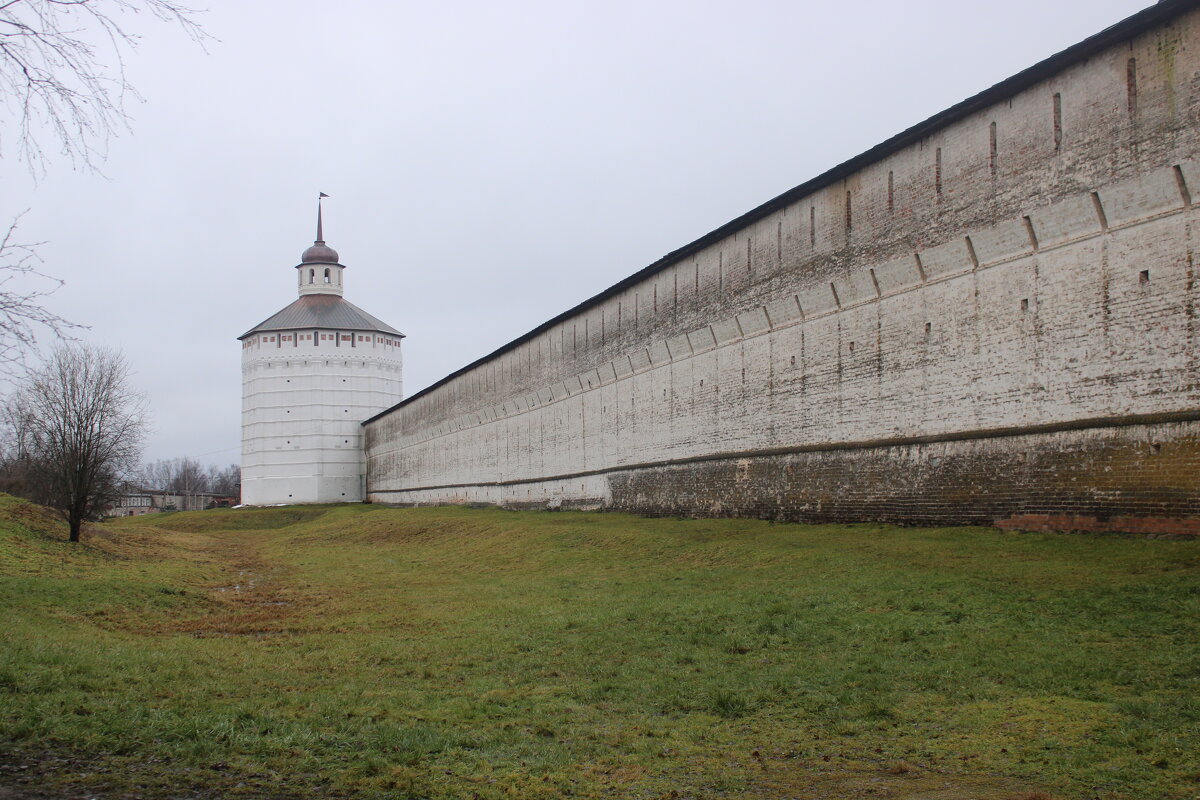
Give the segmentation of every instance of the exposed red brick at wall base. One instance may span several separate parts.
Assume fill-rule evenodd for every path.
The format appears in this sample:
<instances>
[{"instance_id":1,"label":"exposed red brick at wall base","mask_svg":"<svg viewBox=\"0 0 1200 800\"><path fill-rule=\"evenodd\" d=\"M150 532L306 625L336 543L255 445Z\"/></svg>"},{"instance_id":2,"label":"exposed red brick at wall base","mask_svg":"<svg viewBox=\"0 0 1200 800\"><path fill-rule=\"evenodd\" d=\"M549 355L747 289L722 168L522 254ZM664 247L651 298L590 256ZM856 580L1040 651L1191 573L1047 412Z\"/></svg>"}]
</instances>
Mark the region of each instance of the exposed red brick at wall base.
<instances>
[{"instance_id":1,"label":"exposed red brick at wall base","mask_svg":"<svg viewBox=\"0 0 1200 800\"><path fill-rule=\"evenodd\" d=\"M748 516L808 522L884 522L937 525L978 524L1021 528L1025 521L1036 530L1115 531L1149 533L1200 533L1200 422L1175 422L870 448L833 450L714 461L617 473L610 476L611 508L643 513Z\"/></svg>"},{"instance_id":2,"label":"exposed red brick at wall base","mask_svg":"<svg viewBox=\"0 0 1200 800\"><path fill-rule=\"evenodd\" d=\"M1194 537L1200 535L1200 518L1158 517L1117 517L1106 520L1088 516L1065 515L1028 514L996 521L995 526L1007 530L1042 532L1102 532Z\"/></svg>"},{"instance_id":3,"label":"exposed red brick at wall base","mask_svg":"<svg viewBox=\"0 0 1200 800\"><path fill-rule=\"evenodd\" d=\"M588 508L656 515L752 517L801 522L878 522L927 525L991 525L1020 530L1115 532L1175 535L1200 535L1200 421L1174 421L988 436L968 439L737 456L621 469L541 480L374 491L370 494L376 502L408 504L485 502L512 508Z\"/></svg>"}]
</instances>

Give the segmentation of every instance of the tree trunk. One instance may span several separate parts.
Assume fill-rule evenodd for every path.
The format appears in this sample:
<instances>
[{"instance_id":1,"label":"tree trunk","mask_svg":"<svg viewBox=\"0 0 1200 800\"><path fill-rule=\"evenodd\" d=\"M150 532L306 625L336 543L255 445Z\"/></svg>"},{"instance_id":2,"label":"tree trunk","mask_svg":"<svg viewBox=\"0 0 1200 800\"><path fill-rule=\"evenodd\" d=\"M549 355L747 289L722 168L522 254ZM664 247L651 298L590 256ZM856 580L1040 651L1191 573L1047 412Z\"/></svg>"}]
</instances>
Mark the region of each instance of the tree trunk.
<instances>
[{"instance_id":1,"label":"tree trunk","mask_svg":"<svg viewBox=\"0 0 1200 800\"><path fill-rule=\"evenodd\" d=\"M82 523L82 517L71 512L68 519L69 527L69 541L74 542L79 542Z\"/></svg>"}]
</instances>

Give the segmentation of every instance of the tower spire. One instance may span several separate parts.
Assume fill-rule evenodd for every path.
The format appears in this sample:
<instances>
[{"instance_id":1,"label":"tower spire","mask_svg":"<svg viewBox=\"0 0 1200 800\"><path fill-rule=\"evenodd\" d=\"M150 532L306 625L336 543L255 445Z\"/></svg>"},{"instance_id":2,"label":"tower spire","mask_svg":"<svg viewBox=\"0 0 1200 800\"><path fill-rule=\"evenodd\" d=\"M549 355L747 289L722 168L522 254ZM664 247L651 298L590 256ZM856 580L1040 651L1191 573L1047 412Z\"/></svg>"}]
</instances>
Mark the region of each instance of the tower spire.
<instances>
[{"instance_id":1,"label":"tower spire","mask_svg":"<svg viewBox=\"0 0 1200 800\"><path fill-rule=\"evenodd\" d=\"M320 244L324 243L323 235L322 214L322 209L321 200L330 196L322 192L319 192L318 203L318 211L317 230L315 243Z\"/></svg>"},{"instance_id":2,"label":"tower spire","mask_svg":"<svg viewBox=\"0 0 1200 800\"><path fill-rule=\"evenodd\" d=\"M325 244L323 230L323 199L328 198L327 194L320 192L318 196L318 208L316 241L301 254L301 263L297 265L298 275L298 286L300 295L316 294L341 296L343 292L343 274L344 266L339 263L338 252Z\"/></svg>"}]
</instances>

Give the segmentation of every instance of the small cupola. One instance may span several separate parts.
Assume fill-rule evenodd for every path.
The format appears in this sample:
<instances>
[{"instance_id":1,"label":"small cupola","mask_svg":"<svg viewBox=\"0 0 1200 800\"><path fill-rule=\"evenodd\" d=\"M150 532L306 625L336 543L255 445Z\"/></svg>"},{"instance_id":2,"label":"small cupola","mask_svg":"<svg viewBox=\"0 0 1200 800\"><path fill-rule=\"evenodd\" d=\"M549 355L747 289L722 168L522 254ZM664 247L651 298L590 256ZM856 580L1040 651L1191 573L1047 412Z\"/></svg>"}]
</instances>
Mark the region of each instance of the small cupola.
<instances>
[{"instance_id":1,"label":"small cupola","mask_svg":"<svg viewBox=\"0 0 1200 800\"><path fill-rule=\"evenodd\" d=\"M338 253L326 244L323 238L323 224L321 200L329 195L320 192L318 200L318 214L316 238L313 244L302 253L301 262L296 268L298 272L298 289L301 296L312 294L331 294L339 296L343 295L343 274L344 266L339 263Z\"/></svg>"}]
</instances>

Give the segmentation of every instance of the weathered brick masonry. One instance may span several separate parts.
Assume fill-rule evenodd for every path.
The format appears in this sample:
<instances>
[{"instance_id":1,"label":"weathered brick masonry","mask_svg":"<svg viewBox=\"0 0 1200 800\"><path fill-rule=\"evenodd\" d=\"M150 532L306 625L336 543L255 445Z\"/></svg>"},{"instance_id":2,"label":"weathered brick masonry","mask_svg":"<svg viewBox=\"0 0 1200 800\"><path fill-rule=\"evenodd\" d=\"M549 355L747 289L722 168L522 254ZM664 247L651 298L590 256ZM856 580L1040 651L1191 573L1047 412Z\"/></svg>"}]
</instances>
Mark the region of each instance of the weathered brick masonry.
<instances>
[{"instance_id":1,"label":"weathered brick masonry","mask_svg":"<svg viewBox=\"0 0 1200 800\"><path fill-rule=\"evenodd\" d=\"M1192 2L1158 4L748 213L365 423L370 499L390 503L492 502L510 506L573 506L668 514L744 515L799 520L870 520L1173 533L1200 533L1200 379L1195 252L1200 231L1198 137L1200 84L1200 13Z\"/></svg>"}]
</instances>

